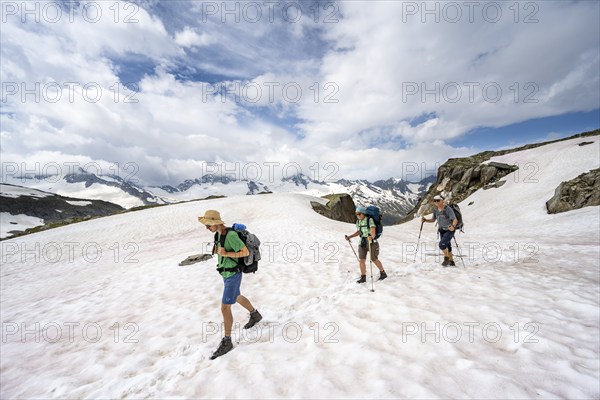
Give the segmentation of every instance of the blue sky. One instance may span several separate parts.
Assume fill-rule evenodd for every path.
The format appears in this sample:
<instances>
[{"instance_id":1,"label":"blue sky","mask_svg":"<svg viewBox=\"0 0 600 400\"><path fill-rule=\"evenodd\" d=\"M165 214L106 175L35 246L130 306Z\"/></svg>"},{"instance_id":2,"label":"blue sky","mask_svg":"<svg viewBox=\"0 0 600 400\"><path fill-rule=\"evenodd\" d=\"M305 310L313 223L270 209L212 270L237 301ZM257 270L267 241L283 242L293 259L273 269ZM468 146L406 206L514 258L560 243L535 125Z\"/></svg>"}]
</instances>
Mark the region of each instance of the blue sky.
<instances>
[{"instance_id":1,"label":"blue sky","mask_svg":"<svg viewBox=\"0 0 600 400\"><path fill-rule=\"evenodd\" d=\"M571 136L580 133L595 130L600 126L600 108L589 112L582 112L570 113L548 117L528 120L518 123L496 128L477 128L451 142L455 146L475 146L484 150L492 150L515 147L523 144L557 139Z\"/></svg>"},{"instance_id":2,"label":"blue sky","mask_svg":"<svg viewBox=\"0 0 600 400\"><path fill-rule=\"evenodd\" d=\"M268 3L253 2L147 1L133 3L84 1L57 22L20 14L20 9L3 9L0 74L3 82L1 149L3 160L25 160L29 163L78 160L123 165L129 161L139 166L139 179L149 184L175 184L195 176L205 163L296 163L308 172L313 164L336 164L339 178L382 179L401 176L403 162L440 164L449 158L571 135L600 127L600 2L519 2L518 15L513 3L478 2L472 13L458 2L462 16L454 18L446 2L427 2L429 13L422 9L423 2L363 1L318 1ZM92 22L86 11L100 7L102 17ZM39 86L40 99L22 92ZM60 100L50 101L56 86L62 89ZM102 95L90 102L97 90Z\"/></svg>"}]
</instances>

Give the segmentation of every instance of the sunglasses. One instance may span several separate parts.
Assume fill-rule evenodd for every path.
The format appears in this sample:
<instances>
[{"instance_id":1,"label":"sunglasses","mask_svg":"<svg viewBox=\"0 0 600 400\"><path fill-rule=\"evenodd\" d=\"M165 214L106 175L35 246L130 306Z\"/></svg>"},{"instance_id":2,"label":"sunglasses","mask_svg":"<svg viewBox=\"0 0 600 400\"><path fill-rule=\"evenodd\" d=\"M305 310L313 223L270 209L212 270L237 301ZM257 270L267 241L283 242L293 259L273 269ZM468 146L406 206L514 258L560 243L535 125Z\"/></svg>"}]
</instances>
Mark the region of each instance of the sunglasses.
<instances>
[{"instance_id":1,"label":"sunglasses","mask_svg":"<svg viewBox=\"0 0 600 400\"><path fill-rule=\"evenodd\" d=\"M434 202L440 202L443 200L434 200Z\"/></svg>"},{"instance_id":2,"label":"sunglasses","mask_svg":"<svg viewBox=\"0 0 600 400\"><path fill-rule=\"evenodd\" d=\"M205 225L206 229L210 229L212 225Z\"/></svg>"}]
</instances>

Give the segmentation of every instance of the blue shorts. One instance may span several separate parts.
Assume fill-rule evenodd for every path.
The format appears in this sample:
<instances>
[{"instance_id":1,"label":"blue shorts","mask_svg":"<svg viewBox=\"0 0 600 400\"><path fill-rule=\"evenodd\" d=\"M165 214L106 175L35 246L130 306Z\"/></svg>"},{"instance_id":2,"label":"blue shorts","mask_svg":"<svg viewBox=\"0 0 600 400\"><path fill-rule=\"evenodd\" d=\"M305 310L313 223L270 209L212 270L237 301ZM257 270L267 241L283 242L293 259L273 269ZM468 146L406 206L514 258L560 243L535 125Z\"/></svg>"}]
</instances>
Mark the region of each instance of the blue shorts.
<instances>
[{"instance_id":1,"label":"blue shorts","mask_svg":"<svg viewBox=\"0 0 600 400\"><path fill-rule=\"evenodd\" d=\"M442 250L448 249L449 252L453 252L452 251L451 241L456 231L443 230L439 230L440 238L439 248Z\"/></svg>"},{"instance_id":2,"label":"blue shorts","mask_svg":"<svg viewBox=\"0 0 600 400\"><path fill-rule=\"evenodd\" d=\"M237 298L240 294L240 290L242 278L243 273L239 272L234 275L230 277L224 279L224 289L222 299L222 304L236 304Z\"/></svg>"}]
</instances>

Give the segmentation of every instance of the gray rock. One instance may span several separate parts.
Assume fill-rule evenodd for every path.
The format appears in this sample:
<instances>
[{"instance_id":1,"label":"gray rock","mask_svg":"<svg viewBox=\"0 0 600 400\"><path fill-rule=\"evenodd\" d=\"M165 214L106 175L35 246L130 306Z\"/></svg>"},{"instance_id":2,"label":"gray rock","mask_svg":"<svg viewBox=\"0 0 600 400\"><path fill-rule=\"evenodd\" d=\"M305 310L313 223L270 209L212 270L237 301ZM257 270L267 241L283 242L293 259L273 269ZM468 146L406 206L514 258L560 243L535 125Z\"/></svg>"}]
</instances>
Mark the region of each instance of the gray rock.
<instances>
[{"instance_id":1,"label":"gray rock","mask_svg":"<svg viewBox=\"0 0 600 400\"><path fill-rule=\"evenodd\" d=\"M494 188L498 188L502 186L507 182L505 181L495 181L497 182L490 183L484 186L483 189L486 190Z\"/></svg>"},{"instance_id":2,"label":"gray rock","mask_svg":"<svg viewBox=\"0 0 600 400\"><path fill-rule=\"evenodd\" d=\"M465 187L469 185L472 179L475 168L473 167L471 167L465 172L461 179L461 184L465 186Z\"/></svg>"},{"instance_id":3,"label":"gray rock","mask_svg":"<svg viewBox=\"0 0 600 400\"><path fill-rule=\"evenodd\" d=\"M356 219L355 214L356 205L349 194L334 194L325 196L323 197L329 199L328 203L324 205L320 203L312 201L311 205L314 211L331 219L344 222L354 223Z\"/></svg>"},{"instance_id":4,"label":"gray rock","mask_svg":"<svg viewBox=\"0 0 600 400\"><path fill-rule=\"evenodd\" d=\"M519 168L515 165L511 165L503 163L495 162L489 162L487 165L494 167L499 170L507 170L512 172L513 171L517 170Z\"/></svg>"},{"instance_id":5,"label":"gray rock","mask_svg":"<svg viewBox=\"0 0 600 400\"><path fill-rule=\"evenodd\" d=\"M200 262L206 261L214 257L210 254L196 254L194 255L188 256L187 258L181 261L178 265L181 266L185 266L193 264Z\"/></svg>"},{"instance_id":6,"label":"gray rock","mask_svg":"<svg viewBox=\"0 0 600 400\"><path fill-rule=\"evenodd\" d=\"M600 169L595 169L579 176L570 181L562 182L557 188L553 197L545 203L549 214L560 213L590 206L596 206L600 205Z\"/></svg>"},{"instance_id":7,"label":"gray rock","mask_svg":"<svg viewBox=\"0 0 600 400\"><path fill-rule=\"evenodd\" d=\"M493 166L485 165L487 166L483 166L481 171L480 182L484 185L485 185L491 181L493 177L495 177L498 171L498 169L497 169Z\"/></svg>"}]
</instances>

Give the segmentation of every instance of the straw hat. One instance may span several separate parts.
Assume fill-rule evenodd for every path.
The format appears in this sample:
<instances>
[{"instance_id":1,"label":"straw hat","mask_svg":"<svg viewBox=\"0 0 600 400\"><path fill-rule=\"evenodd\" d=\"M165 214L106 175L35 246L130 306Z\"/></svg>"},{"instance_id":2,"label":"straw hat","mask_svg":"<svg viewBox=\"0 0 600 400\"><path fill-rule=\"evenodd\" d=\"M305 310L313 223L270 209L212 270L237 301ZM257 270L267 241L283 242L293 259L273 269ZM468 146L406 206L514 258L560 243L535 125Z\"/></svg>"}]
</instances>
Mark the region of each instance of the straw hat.
<instances>
[{"instance_id":1,"label":"straw hat","mask_svg":"<svg viewBox=\"0 0 600 400\"><path fill-rule=\"evenodd\" d=\"M220 214L218 211L214 210L207 210L204 215L203 217L198 217L198 221L203 224L206 225L212 226L213 225L220 225L225 223L221 220L221 218Z\"/></svg>"}]
</instances>

